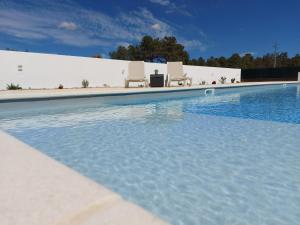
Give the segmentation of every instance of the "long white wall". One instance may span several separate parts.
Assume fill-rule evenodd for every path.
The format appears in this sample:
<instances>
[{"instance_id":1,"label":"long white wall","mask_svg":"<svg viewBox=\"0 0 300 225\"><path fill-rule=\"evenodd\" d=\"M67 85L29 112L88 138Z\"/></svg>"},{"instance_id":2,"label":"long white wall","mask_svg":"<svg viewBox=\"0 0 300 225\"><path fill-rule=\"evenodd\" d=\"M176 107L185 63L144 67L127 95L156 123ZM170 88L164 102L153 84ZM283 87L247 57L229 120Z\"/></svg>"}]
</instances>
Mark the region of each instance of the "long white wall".
<instances>
[{"instance_id":1,"label":"long white wall","mask_svg":"<svg viewBox=\"0 0 300 225\"><path fill-rule=\"evenodd\" d=\"M6 89L7 84L13 83L18 84L24 88L57 88L61 83L65 88L80 87L83 79L87 79L92 87L101 87L105 86L116 87L123 87L125 79L127 75L129 61L80 57L57 55L8 51L0 51L0 90ZM203 81L210 83L213 81L219 82L221 76L225 76L229 83L231 78L235 78L239 82L241 78L241 69L236 69L211 67L191 66L184 66L184 72L193 78L193 83L197 85ZM146 63L145 68L147 77L157 69L160 73L167 74L166 64Z\"/></svg>"}]
</instances>

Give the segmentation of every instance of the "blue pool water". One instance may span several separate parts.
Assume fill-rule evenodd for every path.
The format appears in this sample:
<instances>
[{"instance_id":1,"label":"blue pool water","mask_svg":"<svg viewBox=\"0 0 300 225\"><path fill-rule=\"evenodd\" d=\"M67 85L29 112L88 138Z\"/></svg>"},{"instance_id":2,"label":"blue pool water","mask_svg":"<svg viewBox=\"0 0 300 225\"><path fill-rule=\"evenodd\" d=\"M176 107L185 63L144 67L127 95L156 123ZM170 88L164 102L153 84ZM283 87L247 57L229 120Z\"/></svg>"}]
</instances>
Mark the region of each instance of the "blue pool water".
<instances>
[{"instance_id":1,"label":"blue pool water","mask_svg":"<svg viewBox=\"0 0 300 225\"><path fill-rule=\"evenodd\" d=\"M296 225L300 222L300 85L272 86L225 89L216 89L215 95L205 96L203 91L194 91L185 93L145 95L107 98L93 98L66 100L55 100L43 102L0 103L0 128L94 180L121 194L124 198L136 203L174 225L192 225L196 224L213 225L227 224Z\"/></svg>"}]
</instances>

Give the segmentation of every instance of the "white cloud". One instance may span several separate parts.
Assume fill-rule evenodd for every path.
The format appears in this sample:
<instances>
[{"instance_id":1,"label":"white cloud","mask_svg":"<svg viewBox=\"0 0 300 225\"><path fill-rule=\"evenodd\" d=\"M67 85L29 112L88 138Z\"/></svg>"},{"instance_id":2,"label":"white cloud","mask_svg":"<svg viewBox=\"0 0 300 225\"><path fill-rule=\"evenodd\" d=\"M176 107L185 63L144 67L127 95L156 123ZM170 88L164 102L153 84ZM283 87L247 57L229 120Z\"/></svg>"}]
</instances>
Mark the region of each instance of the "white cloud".
<instances>
[{"instance_id":1,"label":"white cloud","mask_svg":"<svg viewBox=\"0 0 300 225\"><path fill-rule=\"evenodd\" d=\"M165 6L169 5L171 2L168 0L150 0L150 2L159 4Z\"/></svg>"},{"instance_id":2,"label":"white cloud","mask_svg":"<svg viewBox=\"0 0 300 225\"><path fill-rule=\"evenodd\" d=\"M63 29L70 30L76 30L78 28L76 24L72 22L68 22L64 21L65 22L61 22L58 27Z\"/></svg>"},{"instance_id":3,"label":"white cloud","mask_svg":"<svg viewBox=\"0 0 300 225\"><path fill-rule=\"evenodd\" d=\"M40 18L30 15L25 14L19 11L13 9L9 9L3 10L0 9L0 32L13 36L20 38L42 39L46 38L47 34L44 32L39 32L38 24L44 24L48 21L44 21L44 19Z\"/></svg>"},{"instance_id":4,"label":"white cloud","mask_svg":"<svg viewBox=\"0 0 300 225\"><path fill-rule=\"evenodd\" d=\"M121 21L128 27L130 27L130 32L135 35L136 40L142 39L140 38L145 35L149 35L157 37L161 37L173 35L175 31L170 25L154 17L154 16L148 9L144 8L141 8L135 11L132 11L126 14L124 13L121 14ZM156 28L161 28L159 29L155 29L154 30L153 25L155 25L154 27ZM156 25L154 24L159 24L159 27ZM152 30L148 28L153 28Z\"/></svg>"},{"instance_id":5,"label":"white cloud","mask_svg":"<svg viewBox=\"0 0 300 225\"><path fill-rule=\"evenodd\" d=\"M161 25L158 23L156 23L152 25L151 28L153 28L155 30L161 30Z\"/></svg>"},{"instance_id":6,"label":"white cloud","mask_svg":"<svg viewBox=\"0 0 300 225\"><path fill-rule=\"evenodd\" d=\"M9 9L3 10L0 7L0 18L2 18L0 21L0 33L4 33L17 38L30 40L42 40L51 39L55 42L76 46L83 46L81 47L96 45L101 45L106 46L108 45L107 41L99 39L92 38L89 34L79 32L70 34L68 31L71 27L69 26L67 31L66 25L62 30L55 24L59 24L58 19L60 17L57 17L50 19L46 16L42 16L36 12L27 13L17 10L13 9Z\"/></svg>"},{"instance_id":7,"label":"white cloud","mask_svg":"<svg viewBox=\"0 0 300 225\"><path fill-rule=\"evenodd\" d=\"M186 40L184 39L180 41L188 50L195 50L195 49L200 51L201 52L205 52L207 48L205 44L198 40Z\"/></svg>"},{"instance_id":8,"label":"white cloud","mask_svg":"<svg viewBox=\"0 0 300 225\"><path fill-rule=\"evenodd\" d=\"M43 41L48 40L58 43L74 46L82 47L91 46L98 46L114 48L120 43L133 44L137 42L145 35L149 35L161 38L165 36L177 36L179 40L184 40L183 44L187 44L187 48L197 48L200 50L205 48L201 42L194 40L186 40L179 34L178 27L173 27L167 22L155 17L153 13L145 8L140 8L127 12L122 12L113 17L101 12L83 8L72 0L58 1L38 0L40 1L30 0L23 0L23 4L19 4L17 0L1 0L0 5L0 33L12 36L23 42L35 40L39 40ZM169 0L159 0L163 4L172 4ZM152 0L157 2L158 0Z\"/></svg>"},{"instance_id":9,"label":"white cloud","mask_svg":"<svg viewBox=\"0 0 300 225\"><path fill-rule=\"evenodd\" d=\"M141 35L142 26L140 29L131 29L130 27L126 27L119 17L115 18L108 16L103 13L91 10L87 10L79 6L71 0L62 2L41 0L38 2L31 0L26 0L27 7L16 3L7 1L6 4L2 4L5 0L0 3L0 33L4 33L19 38L26 39L51 39L55 42L78 46L110 46L119 41L136 41ZM40 3L42 7L34 5Z\"/></svg>"},{"instance_id":10,"label":"white cloud","mask_svg":"<svg viewBox=\"0 0 300 225\"><path fill-rule=\"evenodd\" d=\"M186 9L186 5L179 5L174 3L169 0L149 0L151 3L158 4L166 8L166 13L178 13L187 16L192 16L190 12Z\"/></svg>"}]
</instances>

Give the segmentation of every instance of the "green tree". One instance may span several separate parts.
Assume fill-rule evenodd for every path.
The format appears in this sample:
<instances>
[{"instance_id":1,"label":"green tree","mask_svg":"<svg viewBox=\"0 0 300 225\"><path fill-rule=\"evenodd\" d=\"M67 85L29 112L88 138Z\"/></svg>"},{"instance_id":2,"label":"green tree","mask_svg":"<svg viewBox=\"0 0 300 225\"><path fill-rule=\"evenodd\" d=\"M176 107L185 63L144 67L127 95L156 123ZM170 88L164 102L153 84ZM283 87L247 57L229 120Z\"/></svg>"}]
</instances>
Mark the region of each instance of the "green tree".
<instances>
[{"instance_id":1,"label":"green tree","mask_svg":"<svg viewBox=\"0 0 300 225\"><path fill-rule=\"evenodd\" d=\"M235 68L240 68L241 62L241 58L239 54L235 53L233 54L232 55L232 56L228 58L228 67Z\"/></svg>"},{"instance_id":2,"label":"green tree","mask_svg":"<svg viewBox=\"0 0 300 225\"><path fill-rule=\"evenodd\" d=\"M140 50L139 51L141 58L142 59L147 62L153 62L158 56L159 58L160 50L159 52L160 47L160 43L159 39L153 39L152 37L148 36L144 36L141 41L140 45L136 47Z\"/></svg>"},{"instance_id":3,"label":"green tree","mask_svg":"<svg viewBox=\"0 0 300 225\"><path fill-rule=\"evenodd\" d=\"M220 67L227 67L228 65L228 60L224 57L219 57L217 60Z\"/></svg>"},{"instance_id":4,"label":"green tree","mask_svg":"<svg viewBox=\"0 0 300 225\"><path fill-rule=\"evenodd\" d=\"M241 58L241 62L240 65L242 69L249 69L254 67L254 58L252 54L246 53L248 54L246 54Z\"/></svg>"},{"instance_id":5,"label":"green tree","mask_svg":"<svg viewBox=\"0 0 300 225\"><path fill-rule=\"evenodd\" d=\"M265 67L263 62L263 58L261 57L256 57L254 60L254 64L253 68L264 68Z\"/></svg>"},{"instance_id":6,"label":"green tree","mask_svg":"<svg viewBox=\"0 0 300 225\"><path fill-rule=\"evenodd\" d=\"M164 37L163 39L153 38L149 36L144 36L139 44L135 46L129 45L128 47L120 46L117 49L117 50L110 53L110 57L113 59L134 60L143 60L148 62L161 61L183 61L184 64L188 64L189 60L189 56L188 52L184 48L184 46L177 42L176 37Z\"/></svg>"},{"instance_id":7,"label":"green tree","mask_svg":"<svg viewBox=\"0 0 300 225\"><path fill-rule=\"evenodd\" d=\"M196 59L191 59L190 61L189 59L188 65L198 65L198 60Z\"/></svg>"},{"instance_id":8,"label":"green tree","mask_svg":"<svg viewBox=\"0 0 300 225\"><path fill-rule=\"evenodd\" d=\"M206 64L205 59L201 57L199 57L198 60L198 65L201 66L205 66Z\"/></svg>"},{"instance_id":9,"label":"green tree","mask_svg":"<svg viewBox=\"0 0 300 225\"><path fill-rule=\"evenodd\" d=\"M187 65L207 66L218 67L240 68L244 69L257 68L272 68L274 64L274 54L268 53L260 57L255 57L250 54L246 54L242 57L236 53L227 58L223 56L216 58L212 56L206 60L201 57L197 59L190 59L189 55L182 44L178 43L175 37L154 38L150 36L144 36L137 45L130 45L126 47L120 46L114 51L110 52L110 56L112 59L131 60L143 60L147 62L181 61ZM298 54L291 58L290 59L287 52L282 52L277 54L276 58L277 60L277 67L293 67L300 66L300 55Z\"/></svg>"},{"instance_id":10,"label":"green tree","mask_svg":"<svg viewBox=\"0 0 300 225\"><path fill-rule=\"evenodd\" d=\"M217 58L214 58L212 55L211 57L207 59L206 64L207 66L214 67L219 67L219 63Z\"/></svg>"},{"instance_id":11,"label":"green tree","mask_svg":"<svg viewBox=\"0 0 300 225\"><path fill-rule=\"evenodd\" d=\"M142 59L139 48L135 46L131 45L130 44L127 48L128 60L134 61L139 60L141 60Z\"/></svg>"},{"instance_id":12,"label":"green tree","mask_svg":"<svg viewBox=\"0 0 300 225\"><path fill-rule=\"evenodd\" d=\"M199 59L190 59L188 63L188 65L204 66L206 65L205 59L201 57L197 58Z\"/></svg>"},{"instance_id":13,"label":"green tree","mask_svg":"<svg viewBox=\"0 0 300 225\"><path fill-rule=\"evenodd\" d=\"M123 46L119 46L115 52L110 52L109 54L112 59L128 60L129 60L128 50L127 48Z\"/></svg>"},{"instance_id":14,"label":"green tree","mask_svg":"<svg viewBox=\"0 0 300 225\"><path fill-rule=\"evenodd\" d=\"M299 67L300 65L300 55L298 54L295 55L295 56L290 59L289 66L294 67Z\"/></svg>"},{"instance_id":15,"label":"green tree","mask_svg":"<svg viewBox=\"0 0 300 225\"><path fill-rule=\"evenodd\" d=\"M288 53L286 52L282 52L278 54L277 57L277 67L287 67L289 66L289 62L290 60L288 56Z\"/></svg>"},{"instance_id":16,"label":"green tree","mask_svg":"<svg viewBox=\"0 0 300 225\"><path fill-rule=\"evenodd\" d=\"M178 43L175 37L164 37L161 41L161 49L162 55L165 59L167 61L181 61L185 64L188 64L189 59L189 55L187 51L184 50L184 46Z\"/></svg>"},{"instance_id":17,"label":"green tree","mask_svg":"<svg viewBox=\"0 0 300 225\"><path fill-rule=\"evenodd\" d=\"M262 68L270 68L274 66L274 54L268 54L270 53L266 54L262 57Z\"/></svg>"}]
</instances>

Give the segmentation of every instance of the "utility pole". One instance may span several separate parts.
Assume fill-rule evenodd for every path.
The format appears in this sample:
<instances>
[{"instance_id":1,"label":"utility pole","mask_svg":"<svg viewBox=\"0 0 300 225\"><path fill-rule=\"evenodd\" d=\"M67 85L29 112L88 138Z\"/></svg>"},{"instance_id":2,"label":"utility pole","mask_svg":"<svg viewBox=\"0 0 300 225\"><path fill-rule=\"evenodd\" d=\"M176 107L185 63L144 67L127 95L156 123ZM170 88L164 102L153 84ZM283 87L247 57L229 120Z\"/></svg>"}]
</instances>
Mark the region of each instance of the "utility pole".
<instances>
[{"instance_id":1,"label":"utility pole","mask_svg":"<svg viewBox=\"0 0 300 225\"><path fill-rule=\"evenodd\" d=\"M276 68L277 64L277 55L278 45L276 41L274 45L273 44L274 52L274 62L273 67Z\"/></svg>"}]
</instances>

